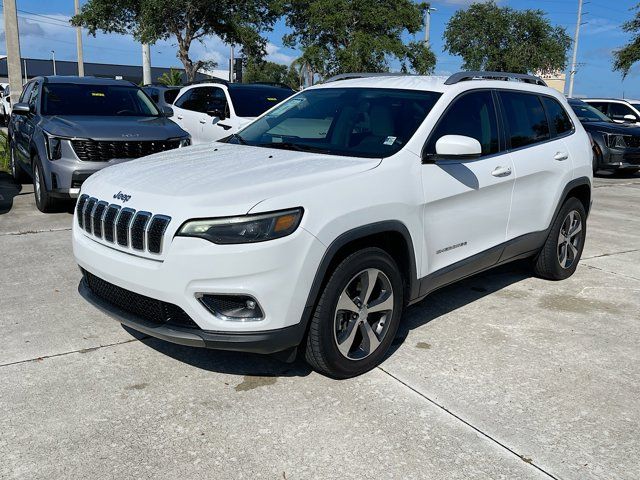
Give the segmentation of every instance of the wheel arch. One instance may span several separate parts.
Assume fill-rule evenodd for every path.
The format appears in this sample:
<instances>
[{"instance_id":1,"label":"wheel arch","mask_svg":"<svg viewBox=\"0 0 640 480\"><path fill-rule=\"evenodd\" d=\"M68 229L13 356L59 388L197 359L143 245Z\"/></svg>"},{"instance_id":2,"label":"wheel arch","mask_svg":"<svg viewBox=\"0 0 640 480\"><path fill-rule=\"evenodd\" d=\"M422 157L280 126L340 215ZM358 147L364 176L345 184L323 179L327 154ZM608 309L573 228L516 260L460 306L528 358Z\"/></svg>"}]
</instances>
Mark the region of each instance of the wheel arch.
<instances>
[{"instance_id":1,"label":"wheel arch","mask_svg":"<svg viewBox=\"0 0 640 480\"><path fill-rule=\"evenodd\" d=\"M419 293L419 285L414 245L409 230L402 222L395 220L388 220L357 227L342 234L329 245L317 269L305 306L305 314L302 321L307 322L331 271L345 258L350 254L365 247L378 247L386 251L398 263L405 285L405 302L418 297Z\"/></svg>"},{"instance_id":2,"label":"wheel arch","mask_svg":"<svg viewBox=\"0 0 640 480\"><path fill-rule=\"evenodd\" d=\"M562 206L568 198L573 197L577 198L583 205L588 216L591 207L592 197L592 185L590 179L587 177L580 177L569 182L566 186L560 201L556 209L554 220Z\"/></svg>"}]
</instances>

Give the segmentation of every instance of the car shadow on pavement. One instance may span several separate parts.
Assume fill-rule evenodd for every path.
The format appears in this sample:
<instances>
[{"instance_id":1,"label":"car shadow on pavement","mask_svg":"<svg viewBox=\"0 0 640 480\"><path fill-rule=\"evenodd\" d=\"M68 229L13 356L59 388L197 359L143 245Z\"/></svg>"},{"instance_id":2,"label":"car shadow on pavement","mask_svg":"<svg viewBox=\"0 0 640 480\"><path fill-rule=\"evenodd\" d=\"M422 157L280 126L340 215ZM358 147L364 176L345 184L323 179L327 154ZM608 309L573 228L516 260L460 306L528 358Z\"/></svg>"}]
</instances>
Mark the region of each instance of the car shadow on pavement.
<instances>
[{"instance_id":1,"label":"car shadow on pavement","mask_svg":"<svg viewBox=\"0 0 640 480\"><path fill-rule=\"evenodd\" d=\"M19 195L22 190L22 185L15 183L12 176L5 172L0 172L0 215L7 213L12 209L14 198Z\"/></svg>"},{"instance_id":2,"label":"car shadow on pavement","mask_svg":"<svg viewBox=\"0 0 640 480\"><path fill-rule=\"evenodd\" d=\"M411 330L419 328L440 317L516 283L531 277L533 273L530 260L522 260L500 266L448 286L434 292L418 303L409 307L405 312L397 333L387 356L391 356L404 342Z\"/></svg>"},{"instance_id":3,"label":"car shadow on pavement","mask_svg":"<svg viewBox=\"0 0 640 480\"><path fill-rule=\"evenodd\" d=\"M434 292L422 301L406 310L396 336L386 357L391 356L404 342L411 330L422 327L437 318L529 277L532 275L530 261L520 261L495 268ZM126 331L145 345L162 354L179 361L207 371L252 377L283 377L308 376L312 370L305 362L300 348L295 362L287 363L274 356L222 351L178 345L147 336L127 327L123 326Z\"/></svg>"},{"instance_id":4,"label":"car shadow on pavement","mask_svg":"<svg viewBox=\"0 0 640 480\"><path fill-rule=\"evenodd\" d=\"M138 339L145 345L166 356L201 369L213 372L254 377L284 377L307 376L312 371L299 354L293 363L287 363L273 356L238 352L232 352L202 348L184 346L160 340L140 333L127 327L122 326L128 333Z\"/></svg>"}]
</instances>

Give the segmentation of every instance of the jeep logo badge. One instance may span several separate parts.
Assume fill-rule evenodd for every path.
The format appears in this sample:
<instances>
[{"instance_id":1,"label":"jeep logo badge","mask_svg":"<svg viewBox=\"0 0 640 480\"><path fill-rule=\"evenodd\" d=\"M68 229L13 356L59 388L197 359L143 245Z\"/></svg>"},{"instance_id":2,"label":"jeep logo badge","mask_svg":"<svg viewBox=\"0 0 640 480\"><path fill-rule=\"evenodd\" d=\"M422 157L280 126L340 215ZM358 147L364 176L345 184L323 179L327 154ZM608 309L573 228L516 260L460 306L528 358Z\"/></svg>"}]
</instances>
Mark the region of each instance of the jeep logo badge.
<instances>
[{"instance_id":1,"label":"jeep logo badge","mask_svg":"<svg viewBox=\"0 0 640 480\"><path fill-rule=\"evenodd\" d=\"M124 204L125 203L131 198L131 195L129 195L123 194L120 190L118 193L113 195L113 198L117 200L121 200Z\"/></svg>"}]
</instances>

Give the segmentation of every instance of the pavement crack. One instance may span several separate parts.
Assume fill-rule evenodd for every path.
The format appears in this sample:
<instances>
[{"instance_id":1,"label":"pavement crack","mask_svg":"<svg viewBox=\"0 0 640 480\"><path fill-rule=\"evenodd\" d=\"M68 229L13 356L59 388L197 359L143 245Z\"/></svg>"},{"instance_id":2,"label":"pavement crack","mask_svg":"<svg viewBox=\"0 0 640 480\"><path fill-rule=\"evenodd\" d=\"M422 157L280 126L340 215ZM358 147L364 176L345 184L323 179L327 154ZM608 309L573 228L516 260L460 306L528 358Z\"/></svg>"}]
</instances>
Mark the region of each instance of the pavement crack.
<instances>
[{"instance_id":1,"label":"pavement crack","mask_svg":"<svg viewBox=\"0 0 640 480\"><path fill-rule=\"evenodd\" d=\"M436 401L430 398L426 395L383 368L382 366L378 366L377 368L390 377L443 411L472 429L478 434L494 443L523 462L539 471L550 478L556 480L561 480L560 478L542 468L538 465L530 458L518 453L513 449L508 446L489 434L485 432L460 416Z\"/></svg>"},{"instance_id":2,"label":"pavement crack","mask_svg":"<svg viewBox=\"0 0 640 480\"><path fill-rule=\"evenodd\" d=\"M27 230L23 231L11 232L1 233L0 236L18 236L34 234L43 233L57 232L64 231L68 231L72 230L72 227L67 227L63 228L56 228L44 230Z\"/></svg>"},{"instance_id":3,"label":"pavement crack","mask_svg":"<svg viewBox=\"0 0 640 480\"><path fill-rule=\"evenodd\" d=\"M598 270L604 273L613 274L611 275L619 276L633 280L640 281L640 278L639 278L621 273L608 270L588 264L589 263L584 263L584 265L588 268L590 268Z\"/></svg>"},{"instance_id":4,"label":"pavement crack","mask_svg":"<svg viewBox=\"0 0 640 480\"><path fill-rule=\"evenodd\" d=\"M130 343L147 339L150 336L142 336L144 337L130 339L125 341L85 348L64 352L27 359L7 363L3 364L0 364L0 368L5 367L27 363L42 361L48 359L55 358L77 353L86 353L98 350L104 348L127 344Z\"/></svg>"},{"instance_id":5,"label":"pavement crack","mask_svg":"<svg viewBox=\"0 0 640 480\"><path fill-rule=\"evenodd\" d=\"M617 252L613 252L605 253L588 257L582 257L582 260L588 260L598 258L607 257L621 254L632 253L640 251L640 249L633 249L631 250L621 251Z\"/></svg>"}]
</instances>

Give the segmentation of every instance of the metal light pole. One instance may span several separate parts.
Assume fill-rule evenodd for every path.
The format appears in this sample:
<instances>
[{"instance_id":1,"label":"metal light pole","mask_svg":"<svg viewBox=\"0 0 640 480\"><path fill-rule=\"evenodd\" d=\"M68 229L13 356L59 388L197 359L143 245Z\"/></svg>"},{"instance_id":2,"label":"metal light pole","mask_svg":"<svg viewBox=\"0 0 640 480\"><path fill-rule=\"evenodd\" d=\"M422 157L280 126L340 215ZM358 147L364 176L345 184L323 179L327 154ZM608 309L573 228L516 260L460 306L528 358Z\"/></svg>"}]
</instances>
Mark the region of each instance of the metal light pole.
<instances>
[{"instance_id":1,"label":"metal light pole","mask_svg":"<svg viewBox=\"0 0 640 480\"><path fill-rule=\"evenodd\" d=\"M82 42L82 30L79 25L76 29L77 51L77 57L78 75L83 78L84 75L83 49ZM79 15L79 0L74 0L75 15Z\"/></svg>"},{"instance_id":2,"label":"metal light pole","mask_svg":"<svg viewBox=\"0 0 640 480\"><path fill-rule=\"evenodd\" d=\"M582 14L583 0L578 0L578 13L574 41L569 83L569 88L568 97L571 98L573 97L573 93L574 79L576 71L577 53L580 27L582 22Z\"/></svg>"},{"instance_id":3,"label":"metal light pole","mask_svg":"<svg viewBox=\"0 0 640 480\"><path fill-rule=\"evenodd\" d=\"M143 84L148 85L152 83L151 74L151 60L150 45L145 43L146 44L142 44L143 69Z\"/></svg>"},{"instance_id":4,"label":"metal light pole","mask_svg":"<svg viewBox=\"0 0 640 480\"><path fill-rule=\"evenodd\" d=\"M14 104L18 102L22 89L22 75L20 62L21 58L19 39L16 0L3 0L5 35L8 72L11 95L11 103Z\"/></svg>"},{"instance_id":5,"label":"metal light pole","mask_svg":"<svg viewBox=\"0 0 640 480\"><path fill-rule=\"evenodd\" d=\"M232 83L234 82L234 47L232 44L230 47L230 53L229 74L229 82Z\"/></svg>"},{"instance_id":6,"label":"metal light pole","mask_svg":"<svg viewBox=\"0 0 640 480\"><path fill-rule=\"evenodd\" d=\"M436 11L437 11L437 9L433 7L429 6L426 8L425 21L425 44L428 48L430 45L430 34L431 12Z\"/></svg>"},{"instance_id":7,"label":"metal light pole","mask_svg":"<svg viewBox=\"0 0 640 480\"><path fill-rule=\"evenodd\" d=\"M53 50L51 50L52 57L53 69L53 74L55 77L56 73L56 66L55 55L55 51Z\"/></svg>"}]
</instances>

